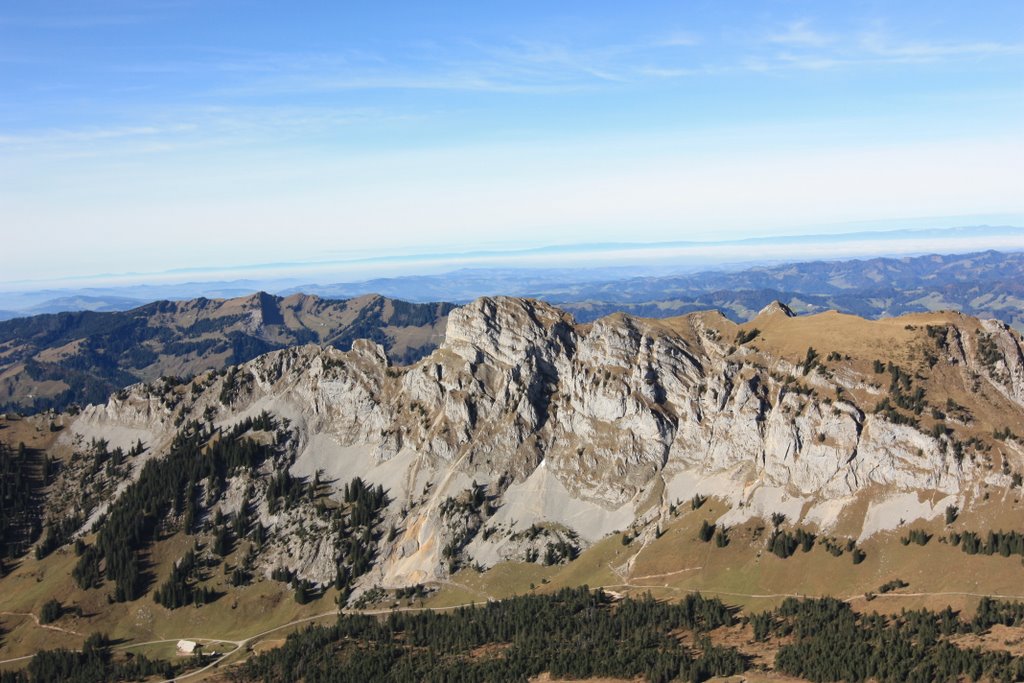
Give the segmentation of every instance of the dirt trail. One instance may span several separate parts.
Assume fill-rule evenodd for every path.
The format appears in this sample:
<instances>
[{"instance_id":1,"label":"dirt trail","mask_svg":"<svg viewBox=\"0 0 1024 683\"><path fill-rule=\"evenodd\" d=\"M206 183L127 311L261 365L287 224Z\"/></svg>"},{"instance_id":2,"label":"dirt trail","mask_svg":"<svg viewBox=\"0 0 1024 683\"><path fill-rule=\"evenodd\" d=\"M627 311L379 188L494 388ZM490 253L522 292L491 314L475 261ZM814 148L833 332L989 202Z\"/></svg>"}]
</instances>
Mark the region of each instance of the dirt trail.
<instances>
[{"instance_id":1,"label":"dirt trail","mask_svg":"<svg viewBox=\"0 0 1024 683\"><path fill-rule=\"evenodd\" d=\"M328 612L292 621L256 634L240 641L233 641L222 639L212 639L221 642L231 642L241 648L252 641L280 630L304 623L339 614L338 609ZM464 603L464 604L441 607L402 607L386 609L368 610L343 610L343 613L350 614L379 615L395 612L440 611L450 611L480 603ZM158 683L171 683L200 675L219 665L228 657L238 651L236 650L222 656L200 669L180 675L174 678L162 681ZM151 643L135 643L130 646L146 645Z\"/></svg>"},{"instance_id":2,"label":"dirt trail","mask_svg":"<svg viewBox=\"0 0 1024 683\"><path fill-rule=\"evenodd\" d=\"M166 680L159 683L170 683L199 675L217 666L226 658L253 641L275 632L305 623L337 615L340 612L336 609L326 612L290 621L250 636L241 640L192 636L182 636L129 643L116 646L111 649L122 650L135 647L188 640L225 643L233 644L236 649L222 655L200 669ZM441 607L402 607L366 610L343 610L343 613L350 614L381 615L399 611L404 612L431 611L449 611L480 604L475 602ZM36 655L32 654L0 661L1 665L30 659ZM34 615L27 613L0 612L0 614L29 617ZM55 629L80 636L83 634L55 627ZM47 625L39 625L36 618L37 625L46 629Z\"/></svg>"},{"instance_id":3,"label":"dirt trail","mask_svg":"<svg viewBox=\"0 0 1024 683\"><path fill-rule=\"evenodd\" d=\"M72 630L49 624L42 624L39 619L38 616L32 613L24 613L1 611L0 615L27 617L31 617L34 621L37 627L59 632L61 632L82 637L82 634Z\"/></svg>"}]
</instances>

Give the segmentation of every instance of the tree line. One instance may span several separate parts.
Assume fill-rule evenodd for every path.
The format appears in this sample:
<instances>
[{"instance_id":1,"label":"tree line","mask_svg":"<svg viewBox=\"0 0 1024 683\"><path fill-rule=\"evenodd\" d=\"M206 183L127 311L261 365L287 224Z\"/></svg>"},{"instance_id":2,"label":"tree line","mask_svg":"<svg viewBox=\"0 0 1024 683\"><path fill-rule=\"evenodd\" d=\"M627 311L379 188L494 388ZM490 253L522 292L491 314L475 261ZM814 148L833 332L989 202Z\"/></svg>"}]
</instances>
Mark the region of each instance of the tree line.
<instances>
[{"instance_id":1,"label":"tree line","mask_svg":"<svg viewBox=\"0 0 1024 683\"><path fill-rule=\"evenodd\" d=\"M395 612L381 619L365 615L342 615L334 626L310 628L290 636L283 647L252 658L232 674L236 681L377 681L520 681L547 671L558 678L627 677L643 676L654 683L663 683L679 678L700 681L715 675L731 675L742 672L748 663L735 649L716 646L703 637L693 653L671 634L680 628L702 633L734 623L733 612L718 600L692 595L678 603L657 602L649 596L638 599L627 598L614 604L607 594L584 587L561 590L551 595L526 595L450 612Z\"/></svg>"},{"instance_id":2,"label":"tree line","mask_svg":"<svg viewBox=\"0 0 1024 683\"><path fill-rule=\"evenodd\" d=\"M956 646L949 637L967 633L982 634L996 624L1024 626L1024 603L983 598L973 618L965 618L952 610L905 610L897 615L859 614L845 601L833 598L787 599L776 608L739 618L722 602L693 594L678 603L655 602L649 595L612 601L607 594L583 586L545 595L526 595L450 612L393 612L384 618L354 614L341 615L334 627L315 626L289 636L284 646L251 658L230 675L236 683L291 681L520 681L547 672L554 678L641 677L656 683L678 680L702 681L710 677L742 674L751 664L738 650L713 643L712 630L748 621L756 641L778 640L774 670L811 681L878 681L882 683L978 680L1010 681L1024 679L1024 659L1006 652ZM686 631L690 645L685 647L678 635Z\"/></svg>"},{"instance_id":3,"label":"tree line","mask_svg":"<svg viewBox=\"0 0 1024 683\"><path fill-rule=\"evenodd\" d=\"M98 681L135 681L157 676L172 678L177 674L178 668L169 662L162 660L152 660L141 654L122 659L114 658L110 641L104 634L93 634L85 642L81 651L59 649L43 651L36 654L25 669L21 670L0 672L0 683L94 683Z\"/></svg>"},{"instance_id":4,"label":"tree line","mask_svg":"<svg viewBox=\"0 0 1024 683\"><path fill-rule=\"evenodd\" d=\"M21 556L40 533L41 527L39 518L37 490L40 483L37 471L39 464L34 452L22 443L15 449L0 441L0 577L5 574L5 561Z\"/></svg>"},{"instance_id":5,"label":"tree line","mask_svg":"<svg viewBox=\"0 0 1024 683\"><path fill-rule=\"evenodd\" d=\"M903 611L900 615L858 614L846 602L832 598L798 600L790 597L773 613L758 616L754 632L764 638L776 636L793 639L778 649L775 660L776 671L813 681L878 681L888 683L976 680L1015 681L1024 677L1024 660L1005 651L988 651L977 648L960 648L947 638L958 633L981 633L996 623L1021 623L1024 607L1021 603L1005 603L985 598L974 619L964 620L949 608L939 612L927 610Z\"/></svg>"}]
</instances>

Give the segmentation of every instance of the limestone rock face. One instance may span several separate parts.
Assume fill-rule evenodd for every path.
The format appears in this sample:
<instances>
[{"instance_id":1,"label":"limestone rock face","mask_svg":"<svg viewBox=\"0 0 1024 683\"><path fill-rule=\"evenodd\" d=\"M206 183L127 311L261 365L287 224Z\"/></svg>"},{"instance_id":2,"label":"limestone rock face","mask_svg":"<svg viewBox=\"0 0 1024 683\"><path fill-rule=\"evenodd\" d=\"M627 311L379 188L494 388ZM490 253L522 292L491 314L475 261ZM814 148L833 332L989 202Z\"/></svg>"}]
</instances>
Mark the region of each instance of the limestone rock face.
<instances>
[{"instance_id":1,"label":"limestone rock face","mask_svg":"<svg viewBox=\"0 0 1024 683\"><path fill-rule=\"evenodd\" d=\"M993 387L1009 399L1019 404L1024 402L1024 356L1018 336L1009 326L998 320L980 320L982 331L977 338L977 362L973 364L983 372Z\"/></svg>"},{"instance_id":2,"label":"limestone rock face","mask_svg":"<svg viewBox=\"0 0 1024 683\"><path fill-rule=\"evenodd\" d=\"M387 488L391 499L385 523L397 532L384 543L370 581L396 586L445 576L453 558L483 564L537 556L548 532L562 544L586 545L617 529L659 518L674 500L698 493L718 495L759 515L751 501L764 499L764 490L813 505L886 492L930 491L965 499L975 481L990 475L954 435L935 430L926 408L902 423L875 407L889 380L865 360L842 355L812 368L802 368L804 343L797 355L755 345L731 346L737 326L709 312L659 322L617 314L580 326L567 313L538 301L488 296L451 312L441 348L412 366L392 367L381 346L363 340L346 352L309 345L268 353L222 376L203 376L171 402L138 384L124 397L86 409L75 427L82 434L115 427L143 429L166 442L183 419L208 419L224 427L265 410L287 420L294 435L292 471L302 476L322 472L339 487L354 475ZM985 380L1002 399L1000 418L1019 425L1024 414L1024 357L1019 336L998 322L975 322L920 334L924 358L935 362L917 374L945 372L944 383ZM319 581L329 581L331 551L323 532L276 543L275 566L294 558L292 570ZM284 535L301 524L292 516L265 521ZM775 303L760 314L785 317L772 325L788 325L793 312ZM480 486L486 487L485 503L470 504ZM231 381L235 394L225 401L225 383Z\"/></svg>"}]
</instances>

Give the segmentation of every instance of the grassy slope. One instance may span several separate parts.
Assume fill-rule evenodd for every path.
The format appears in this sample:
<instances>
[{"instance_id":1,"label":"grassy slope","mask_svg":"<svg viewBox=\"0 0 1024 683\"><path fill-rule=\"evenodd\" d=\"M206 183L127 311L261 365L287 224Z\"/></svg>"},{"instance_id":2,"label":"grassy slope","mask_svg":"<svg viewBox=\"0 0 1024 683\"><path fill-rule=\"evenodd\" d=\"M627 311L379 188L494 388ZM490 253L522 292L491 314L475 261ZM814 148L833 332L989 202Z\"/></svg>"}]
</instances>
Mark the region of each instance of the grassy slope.
<instances>
[{"instance_id":1,"label":"grassy slope","mask_svg":"<svg viewBox=\"0 0 1024 683\"><path fill-rule=\"evenodd\" d=\"M969 593L1024 597L1024 562L1020 556L971 556L938 540L947 530L941 519L907 525L903 530L880 534L861 545L868 557L859 565L854 565L849 553L835 558L820 545L782 560L765 549L770 525L762 531L759 540L753 540L754 529L764 523L753 521L730 530L730 544L724 549L698 540L697 530L704 518L713 521L727 509L723 504L712 500L696 511L687 510L663 528L663 536L644 545L638 539L624 547L620 535L609 537L584 552L574 563L556 568L507 563L481 573L466 569L452 579L461 586L446 585L425 604L438 606L503 597L532 590L542 591L582 584L606 587L617 592L637 594L649 591L658 598L674 599L692 590L723 597L728 603L756 611L780 603L786 595L832 595L850 600L856 609L887 611L921 607L973 610L979 598L969 595L939 595L943 593ZM998 514L995 503L964 515L948 528L960 530L997 528L996 515L1004 528L1019 528L1024 522L1024 510L1018 504L1011 512ZM866 602L864 594L897 577L911 584L908 588ZM900 544L900 538L911 528L922 528L936 536L925 546ZM627 573L623 567L632 556L633 561ZM914 596L910 593L931 593L936 595Z\"/></svg>"},{"instance_id":2,"label":"grassy slope","mask_svg":"<svg viewBox=\"0 0 1024 683\"><path fill-rule=\"evenodd\" d=\"M625 593L650 593L671 600L694 590L722 596L728 603L755 611L779 603L784 595L835 595L852 600L855 609L891 611L922 606L973 610L978 598L959 594L912 597L880 596L868 604L862 595L897 577L911 584L897 594L958 592L1024 596L1022 558L971 556L937 541L944 530L942 520L910 525L937 534L925 547L900 544L901 531L878 535L864 544L868 559L854 566L848 553L836 559L821 547L781 560L765 550L766 528L756 542L752 538L755 522L732 528L730 545L724 549L698 540L695 532L704 518L713 521L727 508L713 499L696 511L686 510L664 527L662 536L644 545L640 539L624 546L618 534L589 547L574 563L553 567L507 562L482 573L464 569L422 604L435 607L476 602L532 591L550 591L562 586L586 584ZM83 606L86 617L63 616L54 626L84 634L102 630L127 644L165 638L194 637L239 640L296 619L332 610L333 591L309 605L297 606L286 587L271 581L258 582L199 610L191 607L170 611L153 603L149 595L133 603L106 605L108 587L81 592L67 579L76 557L65 549L39 562L27 558L7 580L0 601L0 611L36 613L50 595L60 596L63 603ZM76 647L82 637L38 627L30 617L2 616L7 632L0 655L4 659L55 646ZM952 527L958 529L988 529L998 520L1004 528L1019 528L1024 519L1021 505L1008 506L993 499L988 506L965 514ZM152 557L156 579L160 582L190 542L177 534L158 544ZM168 656L169 646L144 646L140 651ZM224 580L218 569L210 580L215 587ZM280 639L291 628L267 637ZM778 597L750 597L774 594Z\"/></svg>"},{"instance_id":3,"label":"grassy slope","mask_svg":"<svg viewBox=\"0 0 1024 683\"><path fill-rule=\"evenodd\" d=\"M329 590L321 599L299 606L287 585L269 580L256 581L250 586L228 590L226 576L219 567L212 570L207 584L225 595L203 608L186 607L170 610L156 604L149 594L134 602L108 604L107 596L112 592L109 582L99 589L81 590L71 581L70 574L77 560L70 548L65 548L40 561L25 557L17 569L4 579L4 590L0 596L0 612L38 614L43 603L51 597L57 597L65 607L81 606L83 617L66 614L53 625L81 635L41 628L30 617L0 615L5 631L0 649L1 660L56 646L77 647L87 634L100 631L126 643L164 639L197 638L241 640L294 620L330 611L335 608L335 591ZM176 534L155 545L150 558L154 589L167 578L172 564L190 547L191 540ZM240 548L226 562L232 566L241 554Z\"/></svg>"}]
</instances>

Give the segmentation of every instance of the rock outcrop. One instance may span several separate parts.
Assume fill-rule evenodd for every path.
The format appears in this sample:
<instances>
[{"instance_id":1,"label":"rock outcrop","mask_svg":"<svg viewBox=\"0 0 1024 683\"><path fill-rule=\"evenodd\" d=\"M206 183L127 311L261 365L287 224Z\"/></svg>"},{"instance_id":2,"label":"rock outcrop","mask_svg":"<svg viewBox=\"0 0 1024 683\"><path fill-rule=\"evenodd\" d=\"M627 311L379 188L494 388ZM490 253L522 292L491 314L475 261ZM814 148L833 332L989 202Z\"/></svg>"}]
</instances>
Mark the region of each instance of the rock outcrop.
<instances>
[{"instance_id":1,"label":"rock outcrop","mask_svg":"<svg viewBox=\"0 0 1024 683\"><path fill-rule=\"evenodd\" d=\"M153 444L165 444L185 419L211 420L224 427L265 410L287 421L292 434L291 472L340 484L355 476L387 488L390 500L385 525L395 530L382 544L370 582L399 586L440 577L461 563L493 564L504 559L537 560L546 551L590 544L610 532L659 520L671 504L698 494L721 496L734 506L733 516L768 515L784 503L824 529L836 522L846 500L926 491L967 504L982 481L1002 485L1024 456L1013 438L990 445L993 426L1021 424L1024 413L1024 367L1021 338L1003 324L938 314L877 322L860 321L850 332L849 348L816 348L831 322L796 317L780 303L761 312L775 318L769 340L729 344L739 328L716 313L699 313L659 322L616 315L578 326L567 313L532 299L482 298L451 312L442 346L413 366L393 367L379 344L357 341L349 352L309 345L268 353L222 375L207 373L175 391L140 384L106 405L88 407L73 426L78 436L149 434ZM293 547L264 561L266 571L294 556L293 570L317 582L329 582L334 548L320 536L314 549ZM880 330L895 330L912 341L899 348L879 348L869 338ZM284 535L296 526L294 515L263 520ZM959 420L954 404L971 416Z\"/></svg>"}]
</instances>

